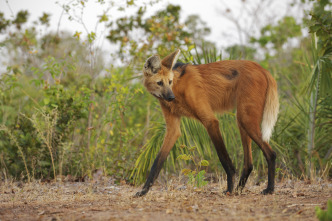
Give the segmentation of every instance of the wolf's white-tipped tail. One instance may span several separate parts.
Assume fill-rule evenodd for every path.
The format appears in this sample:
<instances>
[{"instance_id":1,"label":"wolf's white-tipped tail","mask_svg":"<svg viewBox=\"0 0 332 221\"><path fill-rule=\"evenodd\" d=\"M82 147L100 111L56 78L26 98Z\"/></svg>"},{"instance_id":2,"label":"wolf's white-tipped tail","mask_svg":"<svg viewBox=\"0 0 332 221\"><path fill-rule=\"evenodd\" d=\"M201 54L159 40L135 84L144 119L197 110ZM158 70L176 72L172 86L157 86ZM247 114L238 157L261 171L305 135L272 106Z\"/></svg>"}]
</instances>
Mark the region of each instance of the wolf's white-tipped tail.
<instances>
[{"instance_id":1,"label":"wolf's white-tipped tail","mask_svg":"<svg viewBox=\"0 0 332 221\"><path fill-rule=\"evenodd\" d=\"M268 74L266 74L268 82L268 86L267 93L264 110L263 117L261 125L262 135L262 139L267 143L272 135L272 134L275 123L276 123L279 110L279 103L277 89L277 85L274 79Z\"/></svg>"}]
</instances>

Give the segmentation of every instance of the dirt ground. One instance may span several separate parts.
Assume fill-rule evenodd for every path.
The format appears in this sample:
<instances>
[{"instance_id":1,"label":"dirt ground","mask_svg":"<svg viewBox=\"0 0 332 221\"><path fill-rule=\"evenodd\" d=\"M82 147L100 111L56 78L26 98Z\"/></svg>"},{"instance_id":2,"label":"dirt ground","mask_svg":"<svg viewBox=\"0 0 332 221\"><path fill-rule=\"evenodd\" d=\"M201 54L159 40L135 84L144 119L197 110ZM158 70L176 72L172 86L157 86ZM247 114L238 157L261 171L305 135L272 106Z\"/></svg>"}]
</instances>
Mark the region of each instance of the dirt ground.
<instances>
[{"instance_id":1,"label":"dirt ground","mask_svg":"<svg viewBox=\"0 0 332 221\"><path fill-rule=\"evenodd\" d=\"M226 195L222 193L226 186L226 182L212 183L201 189L195 188L171 181L166 185L156 184L146 196L141 198L132 197L140 188L124 184L116 185L111 180L106 178L102 181L94 182L54 182L48 183L38 182L28 183L15 182L0 183L0 220L125 220L233 220L317 220L315 213L316 206L326 209L327 200L332 198L332 181L319 181L314 182L289 180L276 184L276 192L272 195L261 195L260 192L264 189L266 182L259 185L249 182L241 194Z\"/></svg>"}]
</instances>

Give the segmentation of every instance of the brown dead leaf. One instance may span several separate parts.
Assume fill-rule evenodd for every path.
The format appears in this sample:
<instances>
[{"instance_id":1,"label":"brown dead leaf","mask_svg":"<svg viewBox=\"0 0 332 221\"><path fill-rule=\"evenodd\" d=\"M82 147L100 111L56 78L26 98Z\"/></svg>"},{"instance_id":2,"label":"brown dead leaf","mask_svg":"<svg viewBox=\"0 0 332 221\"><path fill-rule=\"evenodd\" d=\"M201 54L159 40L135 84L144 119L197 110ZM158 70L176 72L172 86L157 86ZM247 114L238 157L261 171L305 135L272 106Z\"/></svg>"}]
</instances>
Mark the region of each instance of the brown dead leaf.
<instances>
[{"instance_id":1,"label":"brown dead leaf","mask_svg":"<svg viewBox=\"0 0 332 221\"><path fill-rule=\"evenodd\" d=\"M192 207L194 211L198 211L198 205L196 204L192 206Z\"/></svg>"},{"instance_id":2,"label":"brown dead leaf","mask_svg":"<svg viewBox=\"0 0 332 221\"><path fill-rule=\"evenodd\" d=\"M166 209L166 214L172 214L173 212L173 210L171 209Z\"/></svg>"},{"instance_id":3,"label":"brown dead leaf","mask_svg":"<svg viewBox=\"0 0 332 221\"><path fill-rule=\"evenodd\" d=\"M41 212L37 214L39 215L43 215L47 212L45 211L41 211Z\"/></svg>"},{"instance_id":4,"label":"brown dead leaf","mask_svg":"<svg viewBox=\"0 0 332 221\"><path fill-rule=\"evenodd\" d=\"M189 207L186 207L186 211L190 213L191 212L193 212L193 209L190 205Z\"/></svg>"},{"instance_id":5,"label":"brown dead leaf","mask_svg":"<svg viewBox=\"0 0 332 221\"><path fill-rule=\"evenodd\" d=\"M304 210L300 210L296 213L298 214L301 214Z\"/></svg>"},{"instance_id":6,"label":"brown dead leaf","mask_svg":"<svg viewBox=\"0 0 332 221\"><path fill-rule=\"evenodd\" d=\"M91 211L105 211L102 209L96 208L92 208Z\"/></svg>"}]
</instances>

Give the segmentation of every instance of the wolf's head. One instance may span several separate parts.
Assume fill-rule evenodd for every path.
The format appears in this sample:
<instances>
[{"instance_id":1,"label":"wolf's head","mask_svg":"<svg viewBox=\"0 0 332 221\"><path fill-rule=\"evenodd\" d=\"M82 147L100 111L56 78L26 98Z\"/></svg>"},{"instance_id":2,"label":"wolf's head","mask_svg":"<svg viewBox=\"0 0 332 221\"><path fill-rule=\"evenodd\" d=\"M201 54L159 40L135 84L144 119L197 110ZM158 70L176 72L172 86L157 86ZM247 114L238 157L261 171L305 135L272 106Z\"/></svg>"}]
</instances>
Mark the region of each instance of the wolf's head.
<instances>
[{"instance_id":1,"label":"wolf's head","mask_svg":"<svg viewBox=\"0 0 332 221\"><path fill-rule=\"evenodd\" d=\"M174 101L175 97L172 90L174 73L173 75L172 69L178 58L180 54L180 50L178 49L164 58L162 61L157 54L148 58L144 65L143 69L144 77L143 81L144 85L151 94L159 98L161 98L167 101Z\"/></svg>"}]
</instances>

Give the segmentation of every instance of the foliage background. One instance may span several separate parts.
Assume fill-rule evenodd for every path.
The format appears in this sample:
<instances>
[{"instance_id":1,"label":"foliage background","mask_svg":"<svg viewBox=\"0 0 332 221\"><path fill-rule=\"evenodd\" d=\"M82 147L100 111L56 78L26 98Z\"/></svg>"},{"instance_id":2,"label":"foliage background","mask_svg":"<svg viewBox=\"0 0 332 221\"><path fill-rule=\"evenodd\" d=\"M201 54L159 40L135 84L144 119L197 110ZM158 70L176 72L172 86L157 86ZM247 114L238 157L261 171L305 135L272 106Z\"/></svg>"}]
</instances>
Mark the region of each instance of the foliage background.
<instances>
[{"instance_id":1,"label":"foliage background","mask_svg":"<svg viewBox=\"0 0 332 221\"><path fill-rule=\"evenodd\" d=\"M134 14L111 20L107 15L109 9L127 10L111 2L97 1L102 5L107 5L105 13L101 15L94 31L87 30L82 13L88 1L73 0L62 6L63 12L72 20L84 28L85 32L55 32L49 30L51 15L44 12L31 26L29 11L20 11L12 18L8 18L0 10L1 56L0 91L0 175L2 179L12 178L27 180L43 178L56 178L71 175L79 179L100 169L117 180L139 183L143 181L161 145L165 127L157 101L145 91L140 82L140 69L147 57L156 53L164 56L179 47L182 52L181 61L199 64L224 59L254 59L271 72L278 82L281 107L278 121L271 142L272 147L277 151L277 175L280 180L285 177L310 178L320 177L331 178L332 129L331 68L331 3L327 1L301 1L290 3L288 7L302 6L311 10L303 12L303 18L286 15L278 21L261 27L259 35L252 36L229 13L224 15L238 26L238 32L247 37L241 43L218 49L215 42L206 41L211 29L197 14L182 19L180 6L170 4L165 8L150 15L154 2L141 6L134 1L127 1L124 6L135 10ZM189 153L180 146L195 147L197 159L206 159L210 164L205 170L211 174L224 174L210 139L202 126L194 120L182 119L182 135L174 147L164 168L167 174L179 173L181 167L196 167L192 163L177 160L177 156ZM234 112L229 112L220 117L221 129L227 148L236 167L241 170L243 155ZM266 163L261 151L254 145L253 152L254 166L258 180L266 173ZM105 52L100 47L99 28L107 35L106 39L115 47L109 56L115 62L105 63ZM244 10L249 3L242 1Z\"/></svg>"}]
</instances>

